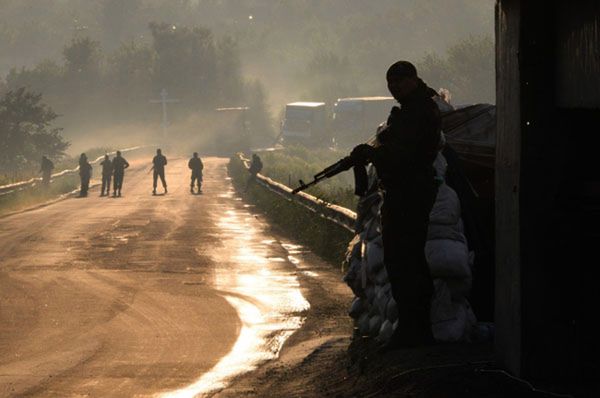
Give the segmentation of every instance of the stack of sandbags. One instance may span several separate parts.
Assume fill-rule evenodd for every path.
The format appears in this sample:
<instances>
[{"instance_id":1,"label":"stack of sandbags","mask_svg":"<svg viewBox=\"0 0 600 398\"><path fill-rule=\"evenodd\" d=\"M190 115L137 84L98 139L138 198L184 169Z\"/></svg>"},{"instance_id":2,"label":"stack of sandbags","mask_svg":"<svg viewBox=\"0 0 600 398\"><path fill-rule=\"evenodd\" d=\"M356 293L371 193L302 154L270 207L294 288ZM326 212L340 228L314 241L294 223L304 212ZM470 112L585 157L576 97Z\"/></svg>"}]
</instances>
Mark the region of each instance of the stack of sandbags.
<instances>
[{"instance_id":1,"label":"stack of sandbags","mask_svg":"<svg viewBox=\"0 0 600 398\"><path fill-rule=\"evenodd\" d=\"M425 254L434 283L435 291L432 301L431 318L434 337L441 341L460 341L469 340L471 331L476 322L473 312L467 299L471 289L472 281L472 256L469 252L461 218L461 210L459 198L454 190L444 183L442 179L436 200L431 212L430 217L427 241L425 247ZM445 176L447 164L441 153L437 157L434 165L437 176Z\"/></svg>"},{"instance_id":2,"label":"stack of sandbags","mask_svg":"<svg viewBox=\"0 0 600 398\"><path fill-rule=\"evenodd\" d=\"M456 193L448 186L442 182L436 201L431 213L431 220L425 252L434 280L435 293L432 299L432 325L434 336L438 341L454 341L469 340L469 334L475 322L475 318L466 298L470 290L472 278L468 250L460 216L460 204ZM357 332L363 335L375 337L384 342L388 340L398 326L398 315L383 261L383 248L381 234L380 208L382 203L380 193L376 192L361 199L358 209L358 217L357 234L349 244L345 264L348 269L344 279L356 296L351 306L349 314L355 321ZM445 174L446 164L440 153L434 165L442 181ZM374 172L370 170L370 184L376 183Z\"/></svg>"}]
</instances>

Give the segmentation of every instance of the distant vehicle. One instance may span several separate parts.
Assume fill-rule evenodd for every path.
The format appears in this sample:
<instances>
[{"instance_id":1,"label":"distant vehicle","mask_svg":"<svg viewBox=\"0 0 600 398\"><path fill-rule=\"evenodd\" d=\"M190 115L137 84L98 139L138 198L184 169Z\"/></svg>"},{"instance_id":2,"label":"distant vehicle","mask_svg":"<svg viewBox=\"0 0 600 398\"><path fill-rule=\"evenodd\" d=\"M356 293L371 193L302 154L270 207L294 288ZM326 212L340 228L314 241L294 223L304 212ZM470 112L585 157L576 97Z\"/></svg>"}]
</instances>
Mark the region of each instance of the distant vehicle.
<instances>
[{"instance_id":1,"label":"distant vehicle","mask_svg":"<svg viewBox=\"0 0 600 398\"><path fill-rule=\"evenodd\" d=\"M331 141L331 137L329 133L327 115L324 102L293 102L286 105L284 118L282 122L280 136L283 144L298 143L309 146L313 146L325 144L329 145Z\"/></svg>"},{"instance_id":2,"label":"distant vehicle","mask_svg":"<svg viewBox=\"0 0 600 398\"><path fill-rule=\"evenodd\" d=\"M342 98L338 99L334 106L332 126L332 131L333 139L336 145L343 148L352 147L367 140L375 134L377 126L381 123L386 121L392 106L397 105L396 101L391 97L376 96L378 97L368 97Z\"/></svg>"}]
</instances>

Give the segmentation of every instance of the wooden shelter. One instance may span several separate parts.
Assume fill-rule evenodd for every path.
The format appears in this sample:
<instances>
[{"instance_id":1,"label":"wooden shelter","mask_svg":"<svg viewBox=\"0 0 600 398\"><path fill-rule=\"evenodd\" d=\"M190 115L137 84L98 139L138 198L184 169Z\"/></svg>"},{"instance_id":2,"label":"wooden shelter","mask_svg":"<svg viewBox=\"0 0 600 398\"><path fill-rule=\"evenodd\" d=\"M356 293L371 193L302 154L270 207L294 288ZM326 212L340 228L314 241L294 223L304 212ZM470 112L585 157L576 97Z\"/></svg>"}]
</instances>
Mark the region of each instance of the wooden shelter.
<instances>
[{"instance_id":1,"label":"wooden shelter","mask_svg":"<svg viewBox=\"0 0 600 398\"><path fill-rule=\"evenodd\" d=\"M600 376L600 345L595 326L600 313L600 172L600 4L597 0L564 1L558 0L497 0L496 9L497 133L495 183L496 199L496 290L495 310L497 359L513 374L529 379L580 386Z\"/></svg>"}]
</instances>

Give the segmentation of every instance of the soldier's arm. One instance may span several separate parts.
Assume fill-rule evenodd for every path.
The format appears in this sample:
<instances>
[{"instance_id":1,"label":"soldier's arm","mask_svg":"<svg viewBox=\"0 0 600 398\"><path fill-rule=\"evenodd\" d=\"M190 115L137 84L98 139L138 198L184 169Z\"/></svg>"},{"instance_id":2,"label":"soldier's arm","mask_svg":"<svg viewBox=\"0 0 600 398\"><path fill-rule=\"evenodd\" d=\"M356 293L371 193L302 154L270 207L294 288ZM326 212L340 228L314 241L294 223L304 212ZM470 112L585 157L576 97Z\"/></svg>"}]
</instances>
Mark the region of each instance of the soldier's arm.
<instances>
[{"instance_id":1,"label":"soldier's arm","mask_svg":"<svg viewBox=\"0 0 600 398\"><path fill-rule=\"evenodd\" d=\"M124 159L123 158L124 164L124 169L129 167L131 165Z\"/></svg>"}]
</instances>

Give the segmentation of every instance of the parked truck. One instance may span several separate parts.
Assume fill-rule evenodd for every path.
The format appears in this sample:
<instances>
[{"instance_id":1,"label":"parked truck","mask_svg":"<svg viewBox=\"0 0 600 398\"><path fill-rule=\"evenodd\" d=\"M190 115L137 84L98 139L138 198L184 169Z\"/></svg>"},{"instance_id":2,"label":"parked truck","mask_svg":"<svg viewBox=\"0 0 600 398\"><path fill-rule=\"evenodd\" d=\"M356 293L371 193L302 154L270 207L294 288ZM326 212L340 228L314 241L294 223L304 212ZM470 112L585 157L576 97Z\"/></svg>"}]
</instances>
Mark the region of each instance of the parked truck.
<instances>
[{"instance_id":1,"label":"parked truck","mask_svg":"<svg viewBox=\"0 0 600 398\"><path fill-rule=\"evenodd\" d=\"M307 146L330 145L331 141L331 137L328 124L328 119L324 102L293 102L286 105L284 117L281 124L280 138L284 145L292 143L299 143Z\"/></svg>"},{"instance_id":2,"label":"parked truck","mask_svg":"<svg viewBox=\"0 0 600 398\"><path fill-rule=\"evenodd\" d=\"M391 97L378 96L376 97L366 97L344 98L338 99L334 106L332 125L332 138L336 145L341 148L349 148L367 140L375 134L376 129L379 124L386 121L392 106L397 105L396 101Z\"/></svg>"}]
</instances>

